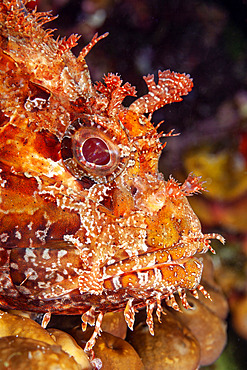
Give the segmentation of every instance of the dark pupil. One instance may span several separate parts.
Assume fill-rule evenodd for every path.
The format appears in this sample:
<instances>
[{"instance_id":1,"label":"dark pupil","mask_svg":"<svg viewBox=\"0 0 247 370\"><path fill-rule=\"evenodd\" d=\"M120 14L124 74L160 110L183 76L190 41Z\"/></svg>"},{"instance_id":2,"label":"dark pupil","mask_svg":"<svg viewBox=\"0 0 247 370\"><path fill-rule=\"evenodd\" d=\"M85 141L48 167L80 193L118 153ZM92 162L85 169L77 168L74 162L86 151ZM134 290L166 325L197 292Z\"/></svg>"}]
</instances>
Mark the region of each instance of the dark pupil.
<instances>
[{"instance_id":1,"label":"dark pupil","mask_svg":"<svg viewBox=\"0 0 247 370\"><path fill-rule=\"evenodd\" d=\"M97 165L106 165L110 160L110 154L107 146L104 141L99 138L88 138L84 143L82 147L82 152L84 157L87 162L93 163Z\"/></svg>"}]
</instances>

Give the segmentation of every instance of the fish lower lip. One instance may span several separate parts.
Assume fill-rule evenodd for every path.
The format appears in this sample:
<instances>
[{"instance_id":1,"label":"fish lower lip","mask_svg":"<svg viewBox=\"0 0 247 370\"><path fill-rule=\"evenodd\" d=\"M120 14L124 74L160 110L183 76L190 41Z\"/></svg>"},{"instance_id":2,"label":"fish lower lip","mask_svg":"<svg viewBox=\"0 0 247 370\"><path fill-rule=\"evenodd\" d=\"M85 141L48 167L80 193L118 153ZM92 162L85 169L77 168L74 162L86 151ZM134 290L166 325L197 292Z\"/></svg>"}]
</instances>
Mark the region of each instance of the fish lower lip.
<instances>
[{"instance_id":1,"label":"fish lower lip","mask_svg":"<svg viewBox=\"0 0 247 370\"><path fill-rule=\"evenodd\" d=\"M199 259L194 256L189 256L178 260L156 264L150 264L140 268L126 269L124 271L119 269L113 270L109 274L104 274L103 278L104 282L104 289L111 291L124 291L124 289L131 289L133 296L144 294L153 289L156 293L160 292L163 294L175 292L179 289L186 289L191 290L196 289L200 281L202 272L203 264Z\"/></svg>"},{"instance_id":2,"label":"fish lower lip","mask_svg":"<svg viewBox=\"0 0 247 370\"><path fill-rule=\"evenodd\" d=\"M108 278L114 276L118 276L129 273L134 272L142 272L154 269L163 268L161 267L167 266L178 265L183 266L188 260L196 259L194 256L196 253L186 256L175 259L171 255L168 250L156 250L158 251L149 252L124 260L118 261L103 268L104 278Z\"/></svg>"}]
</instances>

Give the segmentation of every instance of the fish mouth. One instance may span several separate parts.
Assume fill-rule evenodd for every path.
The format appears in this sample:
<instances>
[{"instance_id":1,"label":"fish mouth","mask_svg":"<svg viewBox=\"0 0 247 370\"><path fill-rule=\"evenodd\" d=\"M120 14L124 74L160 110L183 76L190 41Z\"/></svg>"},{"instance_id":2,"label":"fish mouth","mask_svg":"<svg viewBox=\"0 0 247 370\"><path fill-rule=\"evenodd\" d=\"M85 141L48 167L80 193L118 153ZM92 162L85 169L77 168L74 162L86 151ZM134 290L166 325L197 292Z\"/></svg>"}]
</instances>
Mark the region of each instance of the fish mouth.
<instances>
[{"instance_id":1,"label":"fish mouth","mask_svg":"<svg viewBox=\"0 0 247 370\"><path fill-rule=\"evenodd\" d=\"M140 291L144 292L148 290L153 290L159 292L175 292L179 290L192 290L196 289L200 282L203 268L203 262L195 255L205 253L209 250L215 253L210 244L210 239L219 239L223 244L224 238L218 234L202 234L201 232L196 234L184 235L172 246L168 248L161 248L157 250L148 251L142 254L121 260L103 267L103 274L104 288L112 290L131 289L135 291Z\"/></svg>"},{"instance_id":2,"label":"fish mouth","mask_svg":"<svg viewBox=\"0 0 247 370\"><path fill-rule=\"evenodd\" d=\"M183 252L178 258L174 258L171 252L174 252L174 248L169 250L161 250L150 252L104 267L103 279L104 289L110 291L121 292L125 291L132 296L139 299L142 296L154 295L158 293L167 294L174 293L179 290L195 290L200 282L203 268L203 264L195 255L197 250L192 253L190 251L186 256Z\"/></svg>"},{"instance_id":3,"label":"fish mouth","mask_svg":"<svg viewBox=\"0 0 247 370\"><path fill-rule=\"evenodd\" d=\"M130 257L116 261L110 260L108 266L103 267L103 271L104 279L136 271L145 271L156 268L159 268L166 265L182 265L193 258L196 253L205 253L209 249L209 245L202 245L202 243L197 236L194 240L190 237L189 244L188 246L188 242L185 243L184 237L181 237L178 242L167 248L151 248L146 251ZM202 237L200 234L200 238L205 244L205 239L202 233Z\"/></svg>"}]
</instances>

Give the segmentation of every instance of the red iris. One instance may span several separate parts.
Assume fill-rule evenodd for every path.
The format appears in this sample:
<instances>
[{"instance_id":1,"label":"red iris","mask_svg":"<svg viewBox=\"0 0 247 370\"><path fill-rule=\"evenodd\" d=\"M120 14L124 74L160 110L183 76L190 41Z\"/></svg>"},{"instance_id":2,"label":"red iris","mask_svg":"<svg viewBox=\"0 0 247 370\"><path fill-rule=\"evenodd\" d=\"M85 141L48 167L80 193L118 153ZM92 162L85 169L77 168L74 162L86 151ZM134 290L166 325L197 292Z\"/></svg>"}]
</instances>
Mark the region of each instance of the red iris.
<instances>
[{"instance_id":1,"label":"red iris","mask_svg":"<svg viewBox=\"0 0 247 370\"><path fill-rule=\"evenodd\" d=\"M106 165L110 160L110 155L109 150L107 146L104 141L99 138L95 137L94 138L90 138L86 140L83 144L82 149L82 153L84 157L87 162L93 163L96 165Z\"/></svg>"}]
</instances>

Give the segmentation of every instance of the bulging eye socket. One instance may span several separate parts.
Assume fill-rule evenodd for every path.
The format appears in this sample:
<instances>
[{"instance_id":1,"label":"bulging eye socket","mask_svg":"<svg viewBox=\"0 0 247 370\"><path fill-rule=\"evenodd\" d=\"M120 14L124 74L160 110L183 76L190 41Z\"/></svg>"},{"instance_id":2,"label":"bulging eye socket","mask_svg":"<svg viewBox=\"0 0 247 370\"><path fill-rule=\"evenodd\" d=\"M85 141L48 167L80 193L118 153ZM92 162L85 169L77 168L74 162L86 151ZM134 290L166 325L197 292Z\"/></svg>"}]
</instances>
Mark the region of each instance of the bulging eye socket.
<instances>
[{"instance_id":1,"label":"bulging eye socket","mask_svg":"<svg viewBox=\"0 0 247 370\"><path fill-rule=\"evenodd\" d=\"M116 144L109 140L109 139L104 133L99 131L99 129L85 127L77 131L73 137L72 142L72 150L74 158L78 165L83 166L86 170L90 172L90 175L101 176L106 176L111 174L117 167L119 163L120 157L120 152ZM109 155L109 161L104 164L98 164L93 162L86 159L84 154L85 150L85 145L92 139L98 139L98 143L102 142L101 145L105 147Z\"/></svg>"},{"instance_id":2,"label":"bulging eye socket","mask_svg":"<svg viewBox=\"0 0 247 370\"><path fill-rule=\"evenodd\" d=\"M115 178L121 173L128 163L131 149L128 138L124 130L119 126L111 128L117 124L112 125L111 121L104 117L99 118L100 122L92 121L91 116L87 115L83 115L83 116L71 123L67 129L62 140L61 147L61 153L64 164L72 175L81 180L84 178L89 178L98 183L104 183L112 181ZM106 155L105 160L100 164L87 160L83 152L86 146L92 138L98 144L106 150Z\"/></svg>"}]
</instances>

